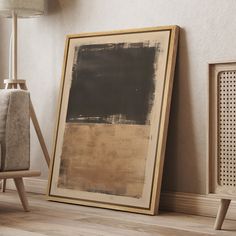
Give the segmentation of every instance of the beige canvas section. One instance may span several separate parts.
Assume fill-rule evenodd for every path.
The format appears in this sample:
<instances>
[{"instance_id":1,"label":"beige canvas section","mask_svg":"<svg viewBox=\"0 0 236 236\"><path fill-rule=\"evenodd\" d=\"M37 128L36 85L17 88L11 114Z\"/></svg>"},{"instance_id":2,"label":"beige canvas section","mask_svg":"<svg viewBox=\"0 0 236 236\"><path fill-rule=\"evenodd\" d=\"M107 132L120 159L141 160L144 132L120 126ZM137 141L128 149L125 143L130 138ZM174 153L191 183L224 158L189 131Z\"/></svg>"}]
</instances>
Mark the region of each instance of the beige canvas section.
<instances>
[{"instance_id":1,"label":"beige canvas section","mask_svg":"<svg viewBox=\"0 0 236 236\"><path fill-rule=\"evenodd\" d=\"M123 125L89 124L82 125L80 124L66 124L60 167L58 186L60 188L91 192L104 193L113 195L133 197L138 198L142 197L144 184L146 160L148 147L150 130L149 126L139 125Z\"/></svg>"}]
</instances>

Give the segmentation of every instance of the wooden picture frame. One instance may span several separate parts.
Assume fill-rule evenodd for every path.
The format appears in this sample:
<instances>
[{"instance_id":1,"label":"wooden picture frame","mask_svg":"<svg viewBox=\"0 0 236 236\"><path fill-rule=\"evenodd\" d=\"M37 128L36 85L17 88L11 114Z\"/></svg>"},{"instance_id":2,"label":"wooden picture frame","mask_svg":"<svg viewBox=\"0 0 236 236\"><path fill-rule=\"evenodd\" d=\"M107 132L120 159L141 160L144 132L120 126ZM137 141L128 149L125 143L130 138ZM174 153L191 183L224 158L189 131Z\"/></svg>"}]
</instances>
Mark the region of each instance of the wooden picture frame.
<instances>
[{"instance_id":1,"label":"wooden picture frame","mask_svg":"<svg viewBox=\"0 0 236 236\"><path fill-rule=\"evenodd\" d=\"M68 35L66 42L62 79L59 100L58 112L53 153L53 159L51 163L48 191L48 199L55 201L148 214L157 214L160 193L170 106L175 65L179 30L178 26L161 27L74 35Z\"/></svg>"},{"instance_id":2,"label":"wooden picture frame","mask_svg":"<svg viewBox=\"0 0 236 236\"><path fill-rule=\"evenodd\" d=\"M235 118L236 108L235 102L236 90L236 62L217 62L215 63L210 63L209 68L209 133L208 137L209 153L207 176L208 176L207 193L212 196L224 199L229 199L236 200L236 170L235 143L236 141L234 133L236 128Z\"/></svg>"}]
</instances>

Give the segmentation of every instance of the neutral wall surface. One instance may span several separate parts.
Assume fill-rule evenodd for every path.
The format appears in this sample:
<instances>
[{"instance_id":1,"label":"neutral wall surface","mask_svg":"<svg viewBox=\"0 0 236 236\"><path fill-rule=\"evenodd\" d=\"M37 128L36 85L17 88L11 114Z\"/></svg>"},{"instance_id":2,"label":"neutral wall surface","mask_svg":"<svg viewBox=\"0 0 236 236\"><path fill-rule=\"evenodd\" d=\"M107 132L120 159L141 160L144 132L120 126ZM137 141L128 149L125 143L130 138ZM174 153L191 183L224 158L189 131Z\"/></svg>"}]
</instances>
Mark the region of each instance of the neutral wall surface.
<instances>
[{"instance_id":1,"label":"neutral wall surface","mask_svg":"<svg viewBox=\"0 0 236 236\"><path fill-rule=\"evenodd\" d=\"M102 31L177 24L181 27L180 41L171 112L163 187L165 190L201 193L205 193L206 181L207 139L207 94L208 72L208 62L236 60L236 19L235 15L236 9L236 0L230 0L225 1L219 0L119 0L50 0L47 15L36 19L25 19L19 21L19 78L27 80L31 95L49 150L52 150L52 140L55 122L55 115L60 83L65 39L65 35L84 32ZM9 31L10 24L8 19L0 19L0 78L7 78L7 54ZM32 168L40 167L43 173L42 178L47 178L47 170L40 147L33 131L32 133L32 148L31 152L32 162Z\"/></svg>"}]
</instances>

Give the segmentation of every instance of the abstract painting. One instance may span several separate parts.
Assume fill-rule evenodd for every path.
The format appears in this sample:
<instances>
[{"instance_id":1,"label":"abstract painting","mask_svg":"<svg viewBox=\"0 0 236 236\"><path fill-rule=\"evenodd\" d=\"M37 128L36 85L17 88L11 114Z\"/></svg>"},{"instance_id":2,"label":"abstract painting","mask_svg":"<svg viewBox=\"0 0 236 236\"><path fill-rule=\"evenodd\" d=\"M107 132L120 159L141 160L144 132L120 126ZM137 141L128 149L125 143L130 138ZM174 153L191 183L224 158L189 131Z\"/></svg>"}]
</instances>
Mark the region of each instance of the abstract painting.
<instances>
[{"instance_id":1,"label":"abstract painting","mask_svg":"<svg viewBox=\"0 0 236 236\"><path fill-rule=\"evenodd\" d=\"M149 214L157 213L158 207L162 174L169 109L178 35L178 26L169 27L152 28L136 30L76 35L70 35L67 39L58 115L54 147L54 153L48 190L49 200L65 202Z\"/></svg>"}]
</instances>

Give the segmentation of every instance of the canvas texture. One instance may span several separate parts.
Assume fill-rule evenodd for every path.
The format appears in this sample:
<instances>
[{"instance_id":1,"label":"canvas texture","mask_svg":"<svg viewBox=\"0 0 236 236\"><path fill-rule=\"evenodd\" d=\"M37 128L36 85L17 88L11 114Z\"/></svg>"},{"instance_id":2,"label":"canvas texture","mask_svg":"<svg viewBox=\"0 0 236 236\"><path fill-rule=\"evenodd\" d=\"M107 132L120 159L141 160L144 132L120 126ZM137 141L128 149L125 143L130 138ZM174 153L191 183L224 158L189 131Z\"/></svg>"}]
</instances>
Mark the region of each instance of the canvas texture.
<instances>
[{"instance_id":1,"label":"canvas texture","mask_svg":"<svg viewBox=\"0 0 236 236\"><path fill-rule=\"evenodd\" d=\"M21 90L0 90L0 136L1 150L0 167L1 171L27 170L30 166L30 121L29 104L30 100L29 93L25 91Z\"/></svg>"}]
</instances>

